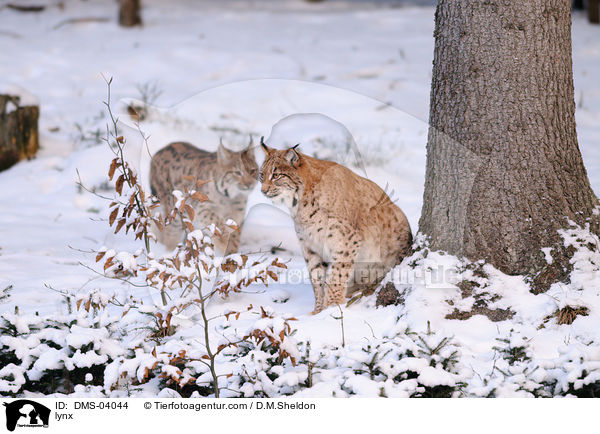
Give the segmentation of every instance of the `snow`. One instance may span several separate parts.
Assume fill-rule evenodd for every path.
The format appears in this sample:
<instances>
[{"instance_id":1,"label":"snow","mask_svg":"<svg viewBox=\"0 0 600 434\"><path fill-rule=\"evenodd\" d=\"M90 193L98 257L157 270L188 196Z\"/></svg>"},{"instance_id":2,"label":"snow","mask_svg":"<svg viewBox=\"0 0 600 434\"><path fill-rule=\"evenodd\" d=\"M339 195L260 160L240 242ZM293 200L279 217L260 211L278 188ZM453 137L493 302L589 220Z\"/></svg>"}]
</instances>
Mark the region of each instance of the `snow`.
<instances>
[{"instance_id":1,"label":"snow","mask_svg":"<svg viewBox=\"0 0 600 434\"><path fill-rule=\"evenodd\" d=\"M74 348L79 348L85 345L92 344L96 347L100 347L100 339L107 336L106 330L98 329L92 329L85 327L81 327L74 324L71 328L71 333L67 336L66 343L70 346Z\"/></svg>"},{"instance_id":2,"label":"snow","mask_svg":"<svg viewBox=\"0 0 600 434\"><path fill-rule=\"evenodd\" d=\"M34 106L39 105L39 101L37 97L33 94L22 87L16 84L12 83L2 83L0 86L0 94L14 96L18 97L19 106Z\"/></svg>"},{"instance_id":3,"label":"snow","mask_svg":"<svg viewBox=\"0 0 600 434\"><path fill-rule=\"evenodd\" d=\"M553 249L549 247L545 247L547 248L542 248L541 250L544 254L545 259L548 264L552 264L553 263L553 259L551 253Z\"/></svg>"},{"instance_id":4,"label":"snow","mask_svg":"<svg viewBox=\"0 0 600 434\"><path fill-rule=\"evenodd\" d=\"M43 353L42 353L35 363L34 367L37 371L42 372L52 369L59 369L61 366L60 362L64 361L64 353L62 350L58 350L54 348L49 348Z\"/></svg>"},{"instance_id":5,"label":"snow","mask_svg":"<svg viewBox=\"0 0 600 434\"><path fill-rule=\"evenodd\" d=\"M421 370L418 379L421 383L427 386L445 385L450 386L455 384L455 380L454 377L445 371L428 366Z\"/></svg>"},{"instance_id":6,"label":"snow","mask_svg":"<svg viewBox=\"0 0 600 434\"><path fill-rule=\"evenodd\" d=\"M77 187L78 180L101 195L110 195L106 171L114 155L97 137L104 137L107 119L102 113L106 92L104 77L114 77L112 96L126 138L125 153L146 184L150 153L175 140L187 140L213 152L222 137L227 147L240 148L264 135L269 146L282 147L299 143L302 152L334 159L391 191L416 232L422 203L433 40L433 7L377 8L361 2L328 1L318 5L294 0L263 2L249 10L243 1L229 1L227 11L218 0L167 2L144 1L144 28L127 30L114 24L115 6L112 2L72 0L34 15L4 9L3 32L18 34L19 38L0 37L2 87L20 95L22 104L40 102L40 151L37 157L0 173L0 289L14 285L0 309L3 320L13 325L17 335L0 335L0 344L11 349L23 364L0 366L0 391L18 392L25 380L64 366L85 368L107 363L102 375L84 379L97 385L76 386L74 396L123 396L127 377L140 382L156 363L169 376L181 375L166 359L181 350L202 355L200 316L196 310L173 319L180 328L172 340L160 345L156 357L142 350L148 319L156 311L157 291L99 277L94 257L100 246L127 270L137 270L139 244L122 233L115 235L106 223L109 203ZM428 386L467 383L467 396L530 396L537 384L553 377L562 393L598 381L600 353L597 332L600 322L600 253L585 246L600 243L582 227L562 231L565 245L576 247L570 284L555 284L547 293L533 296L524 277L505 275L488 264L479 264L487 277L481 277L462 259L434 252L412 258L393 270L387 279L405 292L405 305L376 308L371 297L343 309L343 331L337 308L312 316L313 293L290 216L263 197L258 187L251 193L241 238L242 250L271 258L271 248L286 266L277 283L255 284L237 294L211 300L210 315L246 310L248 305L265 306L273 318L246 317L216 324L215 339L257 329L278 335L288 318L295 334L281 343L290 355L316 363L312 389L303 386L309 376L303 363L270 366L266 353L253 348L238 364L224 358L218 369L245 397L264 392L302 396L412 396ZM575 14L573 21L573 55L579 144L593 189L600 190L600 83L600 40L583 15ZM156 82L162 92L139 127L148 135L148 149L124 108L127 102L140 99L138 86ZM421 356L415 332L431 345L446 337L452 340L452 350L460 348L460 363L454 368L440 368L438 356ZM514 318L495 323L480 314L463 321L446 319L454 309L468 310L481 298L493 309L513 309ZM531 360L510 365L497 351L499 337L509 339L512 346L526 346ZM137 396L177 397L175 390L160 387L156 378L130 392ZM588 316L578 316L571 325L558 325L552 314L564 306L589 308ZM362 372L376 348L383 355L378 379ZM55 26L71 17L108 16L108 21ZM189 363L186 368L196 371L198 385L212 379L202 363ZM471 296L463 299L457 284L462 278L479 283ZM109 302L115 297L144 305L120 310ZM102 308L76 311L75 300L89 300ZM261 379L256 385L245 380L243 366ZM53 329L50 319L60 323L67 317L76 322ZM190 237L206 243L208 238L198 229ZM156 259L165 252L162 246L152 245ZM552 250L543 249L547 263L552 263ZM231 348L222 354L241 354L243 350ZM250 273L261 272L265 264L258 264ZM64 292L79 294L68 302ZM514 374L505 378L497 369ZM231 283L247 277L239 273ZM272 369L274 381L263 371Z\"/></svg>"}]
</instances>

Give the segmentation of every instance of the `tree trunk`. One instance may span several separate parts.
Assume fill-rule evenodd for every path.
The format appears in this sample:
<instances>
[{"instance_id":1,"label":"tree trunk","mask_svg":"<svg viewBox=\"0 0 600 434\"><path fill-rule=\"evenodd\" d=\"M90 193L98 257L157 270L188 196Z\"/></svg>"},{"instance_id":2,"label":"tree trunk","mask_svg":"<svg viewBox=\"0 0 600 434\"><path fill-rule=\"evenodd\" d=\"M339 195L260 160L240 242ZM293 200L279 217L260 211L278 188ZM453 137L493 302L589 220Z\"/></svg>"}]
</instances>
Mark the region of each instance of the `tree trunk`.
<instances>
[{"instance_id":1,"label":"tree trunk","mask_svg":"<svg viewBox=\"0 0 600 434\"><path fill-rule=\"evenodd\" d=\"M142 23L140 12L140 0L120 0L119 23L122 26L127 27L131 27L143 24Z\"/></svg>"},{"instance_id":2,"label":"tree trunk","mask_svg":"<svg viewBox=\"0 0 600 434\"><path fill-rule=\"evenodd\" d=\"M600 1L598 0L587 0L588 15L588 19L590 23L594 23L596 24L600 23L600 4L599 6Z\"/></svg>"},{"instance_id":3,"label":"tree trunk","mask_svg":"<svg viewBox=\"0 0 600 434\"><path fill-rule=\"evenodd\" d=\"M36 106L20 106L20 99L18 96L6 95L0 95L0 170L6 169L22 159L31 158L35 155L39 147L38 134L38 126L39 108Z\"/></svg>"},{"instance_id":4,"label":"tree trunk","mask_svg":"<svg viewBox=\"0 0 600 434\"><path fill-rule=\"evenodd\" d=\"M565 251L557 230L568 226L569 219L583 226L587 223L598 233L598 217L593 213L598 201L591 188L577 143L574 114L575 110L571 52L571 11L569 2L562 0L503 1L495 0L440 0L436 11L434 64L432 82L425 190L420 230L430 238L430 247L475 260L484 259L506 273L537 275L545 291L549 282L562 279L564 260L555 261L556 267L549 269L540 248L553 247L552 253L564 257Z\"/></svg>"}]
</instances>

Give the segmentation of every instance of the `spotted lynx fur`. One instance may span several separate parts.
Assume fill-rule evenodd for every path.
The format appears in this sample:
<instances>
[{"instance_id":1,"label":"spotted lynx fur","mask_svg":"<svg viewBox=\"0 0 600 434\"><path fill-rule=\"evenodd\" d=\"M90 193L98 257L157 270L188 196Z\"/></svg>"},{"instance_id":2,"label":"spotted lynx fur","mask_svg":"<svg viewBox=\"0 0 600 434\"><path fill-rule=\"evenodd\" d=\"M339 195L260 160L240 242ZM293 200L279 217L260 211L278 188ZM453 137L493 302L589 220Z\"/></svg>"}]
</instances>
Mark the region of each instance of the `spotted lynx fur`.
<instances>
[{"instance_id":1,"label":"spotted lynx fur","mask_svg":"<svg viewBox=\"0 0 600 434\"><path fill-rule=\"evenodd\" d=\"M200 191L208 196L209 201L194 204L195 217L194 223L195 228L204 228L214 223L222 232L222 237L213 237L217 253L228 254L238 251L240 233L224 225L228 219L232 219L241 226L244 216L248 195L256 184L258 168L252 146L240 152L229 151L221 143L216 153L212 153L204 151L184 142L176 142L170 144L155 154L151 160L150 181L152 192L163 205L163 210L166 214L174 205L173 190L183 190L183 186L193 187L193 183L185 180L183 176L191 176L197 179L211 181L201 187ZM174 223L166 226L160 234L160 241L169 249L173 249L183 239L183 230L181 224Z\"/></svg>"},{"instance_id":2,"label":"spotted lynx fur","mask_svg":"<svg viewBox=\"0 0 600 434\"><path fill-rule=\"evenodd\" d=\"M319 160L296 151L295 147L287 150L277 150L269 148L261 141L261 145L266 154L259 176L262 193L277 203L287 206L293 219L310 275L315 297L315 314L329 306L344 303L347 296L358 291L371 292L392 267L400 262L411 250L412 236L409 224L404 214L375 183L357 175L348 169L334 162Z\"/></svg>"}]
</instances>

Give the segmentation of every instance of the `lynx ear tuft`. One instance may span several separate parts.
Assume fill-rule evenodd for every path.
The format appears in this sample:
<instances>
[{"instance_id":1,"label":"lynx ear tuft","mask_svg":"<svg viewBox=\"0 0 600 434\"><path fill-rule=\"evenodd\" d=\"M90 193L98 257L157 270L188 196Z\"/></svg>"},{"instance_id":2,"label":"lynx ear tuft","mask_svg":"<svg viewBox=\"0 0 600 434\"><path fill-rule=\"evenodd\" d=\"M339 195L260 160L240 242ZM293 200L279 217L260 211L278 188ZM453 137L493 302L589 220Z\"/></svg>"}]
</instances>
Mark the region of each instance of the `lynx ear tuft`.
<instances>
[{"instance_id":1,"label":"lynx ear tuft","mask_svg":"<svg viewBox=\"0 0 600 434\"><path fill-rule=\"evenodd\" d=\"M248 157L254 159L255 157L254 147L254 143L252 135L249 135L250 139L248 144L246 148L242 151L242 156L244 157Z\"/></svg>"},{"instance_id":2,"label":"lynx ear tuft","mask_svg":"<svg viewBox=\"0 0 600 434\"><path fill-rule=\"evenodd\" d=\"M264 142L264 136L261 136L260 143L261 146L266 155L268 155L271 153L272 149L267 146Z\"/></svg>"}]
</instances>

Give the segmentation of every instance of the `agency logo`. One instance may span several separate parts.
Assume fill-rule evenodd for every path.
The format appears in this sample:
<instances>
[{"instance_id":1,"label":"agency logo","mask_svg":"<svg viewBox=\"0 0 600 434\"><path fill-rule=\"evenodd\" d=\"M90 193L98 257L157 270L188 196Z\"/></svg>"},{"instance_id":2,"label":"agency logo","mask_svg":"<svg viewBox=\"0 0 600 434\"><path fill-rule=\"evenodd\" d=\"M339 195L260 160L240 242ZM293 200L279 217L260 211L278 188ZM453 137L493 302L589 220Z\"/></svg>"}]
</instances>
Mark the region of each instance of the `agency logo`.
<instances>
[{"instance_id":1,"label":"agency logo","mask_svg":"<svg viewBox=\"0 0 600 434\"><path fill-rule=\"evenodd\" d=\"M25 427L29 428L34 427L48 427L51 410L45 406L34 401L22 399L23 400L17 400L10 403L4 403L6 415L6 426L9 431L14 431L16 427Z\"/></svg>"}]
</instances>

